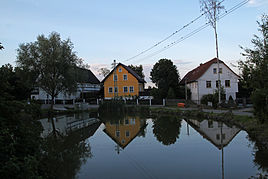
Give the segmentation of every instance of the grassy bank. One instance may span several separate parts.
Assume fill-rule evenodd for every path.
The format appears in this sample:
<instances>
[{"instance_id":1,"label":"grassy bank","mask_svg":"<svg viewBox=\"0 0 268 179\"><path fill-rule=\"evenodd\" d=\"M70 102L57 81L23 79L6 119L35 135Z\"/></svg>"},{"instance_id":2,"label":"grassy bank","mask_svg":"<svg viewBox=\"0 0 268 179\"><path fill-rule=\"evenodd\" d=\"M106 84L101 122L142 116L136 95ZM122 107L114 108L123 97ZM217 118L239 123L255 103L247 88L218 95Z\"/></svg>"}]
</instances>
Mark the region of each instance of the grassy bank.
<instances>
[{"instance_id":1,"label":"grassy bank","mask_svg":"<svg viewBox=\"0 0 268 179\"><path fill-rule=\"evenodd\" d=\"M233 114L229 112L218 114L213 113L209 113L198 110L184 111L177 108L169 108L161 107L159 108L150 108L150 109L152 116L167 115L175 115L180 117L185 118L203 119L208 119L222 121L227 123L228 124L232 124L237 126L244 130L248 133L250 138L254 141L256 141L256 144L259 148L268 150L268 123L266 122L262 124L255 118L253 117L245 116L233 115Z\"/></svg>"}]
</instances>

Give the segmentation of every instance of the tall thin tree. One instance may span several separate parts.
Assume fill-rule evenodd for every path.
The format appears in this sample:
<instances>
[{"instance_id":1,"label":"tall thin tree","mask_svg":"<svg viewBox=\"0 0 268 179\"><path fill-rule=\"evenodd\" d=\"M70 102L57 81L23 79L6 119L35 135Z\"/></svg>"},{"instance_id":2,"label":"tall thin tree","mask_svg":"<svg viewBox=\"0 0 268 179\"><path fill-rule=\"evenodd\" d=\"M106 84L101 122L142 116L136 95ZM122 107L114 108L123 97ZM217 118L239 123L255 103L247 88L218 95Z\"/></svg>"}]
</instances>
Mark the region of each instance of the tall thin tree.
<instances>
[{"instance_id":1,"label":"tall thin tree","mask_svg":"<svg viewBox=\"0 0 268 179\"><path fill-rule=\"evenodd\" d=\"M217 67L218 79L218 90L219 96L218 94L219 100L219 105L221 101L221 99L220 90L221 86L219 68L219 57L218 42L217 25L217 20L219 19L219 15L221 10L225 8L223 7L225 6L221 5L223 1L215 0L200 0L200 8L201 12L205 13L205 15L207 19L209 24L213 27L214 31L216 46Z\"/></svg>"}]
</instances>

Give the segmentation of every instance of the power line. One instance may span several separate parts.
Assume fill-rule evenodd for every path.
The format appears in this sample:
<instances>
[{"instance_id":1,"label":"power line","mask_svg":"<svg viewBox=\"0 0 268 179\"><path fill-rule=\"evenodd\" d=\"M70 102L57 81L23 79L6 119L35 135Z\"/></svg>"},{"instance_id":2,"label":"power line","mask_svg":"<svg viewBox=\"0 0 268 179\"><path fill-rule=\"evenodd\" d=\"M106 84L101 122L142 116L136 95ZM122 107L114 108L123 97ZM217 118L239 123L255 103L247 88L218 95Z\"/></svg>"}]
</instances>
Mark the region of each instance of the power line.
<instances>
[{"instance_id":1,"label":"power line","mask_svg":"<svg viewBox=\"0 0 268 179\"><path fill-rule=\"evenodd\" d=\"M170 38L176 34L192 24L199 19L209 11L207 11L203 13L191 21L187 24L182 27L171 34L165 38L149 48L130 58L129 58L123 62L125 62L131 60L147 52L156 47ZM217 4L219 5L226 0L222 0L222 1Z\"/></svg>"},{"instance_id":2,"label":"power line","mask_svg":"<svg viewBox=\"0 0 268 179\"><path fill-rule=\"evenodd\" d=\"M209 22L208 22L204 24L198 28L188 34L173 42L159 50L146 56L147 57L144 57L136 61L137 62L141 61L147 58L149 58L158 54L168 49L185 40L199 32L209 26ZM225 11L225 14L221 15L218 19L218 20L222 19L222 18L236 10L249 2L251 0L245 0L241 2L236 5L227 11Z\"/></svg>"}]
</instances>

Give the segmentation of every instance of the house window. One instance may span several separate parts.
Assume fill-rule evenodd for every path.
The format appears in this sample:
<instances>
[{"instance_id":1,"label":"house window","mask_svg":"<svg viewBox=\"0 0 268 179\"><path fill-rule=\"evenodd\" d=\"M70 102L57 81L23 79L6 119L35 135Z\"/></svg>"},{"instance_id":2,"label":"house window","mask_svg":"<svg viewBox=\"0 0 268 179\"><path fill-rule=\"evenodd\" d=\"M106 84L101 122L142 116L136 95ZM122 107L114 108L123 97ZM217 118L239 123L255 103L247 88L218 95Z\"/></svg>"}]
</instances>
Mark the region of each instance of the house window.
<instances>
[{"instance_id":1,"label":"house window","mask_svg":"<svg viewBox=\"0 0 268 179\"><path fill-rule=\"evenodd\" d=\"M111 87L109 87L108 90L109 93L113 93L113 88Z\"/></svg>"},{"instance_id":2,"label":"house window","mask_svg":"<svg viewBox=\"0 0 268 179\"><path fill-rule=\"evenodd\" d=\"M125 133L126 137L129 137L130 135L129 131L126 131Z\"/></svg>"},{"instance_id":3,"label":"house window","mask_svg":"<svg viewBox=\"0 0 268 179\"><path fill-rule=\"evenodd\" d=\"M122 69L120 67L118 71L121 72L122 72Z\"/></svg>"},{"instance_id":4,"label":"house window","mask_svg":"<svg viewBox=\"0 0 268 179\"><path fill-rule=\"evenodd\" d=\"M219 81L221 84L221 82L222 81L218 80L216 82L216 87L217 89L219 85ZM220 84L220 86L221 86L221 85Z\"/></svg>"},{"instance_id":5,"label":"house window","mask_svg":"<svg viewBox=\"0 0 268 179\"><path fill-rule=\"evenodd\" d=\"M230 87L230 80L225 80L225 87Z\"/></svg>"},{"instance_id":6,"label":"house window","mask_svg":"<svg viewBox=\"0 0 268 179\"><path fill-rule=\"evenodd\" d=\"M213 68L213 73L216 74L217 74L217 68Z\"/></svg>"},{"instance_id":7,"label":"house window","mask_svg":"<svg viewBox=\"0 0 268 179\"><path fill-rule=\"evenodd\" d=\"M130 93L133 93L134 92L134 88L135 87L131 86L129 88Z\"/></svg>"},{"instance_id":8,"label":"house window","mask_svg":"<svg viewBox=\"0 0 268 179\"><path fill-rule=\"evenodd\" d=\"M208 123L208 128L213 128L213 121L209 120Z\"/></svg>"},{"instance_id":9,"label":"house window","mask_svg":"<svg viewBox=\"0 0 268 179\"><path fill-rule=\"evenodd\" d=\"M130 123L133 125L135 125L135 119L134 118L130 120Z\"/></svg>"},{"instance_id":10,"label":"house window","mask_svg":"<svg viewBox=\"0 0 268 179\"><path fill-rule=\"evenodd\" d=\"M220 140L220 134L216 134L216 139L219 140Z\"/></svg>"},{"instance_id":11,"label":"house window","mask_svg":"<svg viewBox=\"0 0 268 179\"><path fill-rule=\"evenodd\" d=\"M127 119L125 119L125 125L128 125L129 124L129 120Z\"/></svg>"},{"instance_id":12,"label":"house window","mask_svg":"<svg viewBox=\"0 0 268 179\"><path fill-rule=\"evenodd\" d=\"M222 68L219 68L219 73L222 73Z\"/></svg>"},{"instance_id":13,"label":"house window","mask_svg":"<svg viewBox=\"0 0 268 179\"><path fill-rule=\"evenodd\" d=\"M222 134L222 140L225 140L225 134Z\"/></svg>"},{"instance_id":14,"label":"house window","mask_svg":"<svg viewBox=\"0 0 268 179\"><path fill-rule=\"evenodd\" d=\"M206 88L211 88L211 81L206 81Z\"/></svg>"},{"instance_id":15,"label":"house window","mask_svg":"<svg viewBox=\"0 0 268 179\"><path fill-rule=\"evenodd\" d=\"M123 87L123 92L126 93L128 92L128 87Z\"/></svg>"},{"instance_id":16,"label":"house window","mask_svg":"<svg viewBox=\"0 0 268 179\"><path fill-rule=\"evenodd\" d=\"M116 93L118 93L118 88L116 86L114 89L115 94Z\"/></svg>"},{"instance_id":17,"label":"house window","mask_svg":"<svg viewBox=\"0 0 268 179\"><path fill-rule=\"evenodd\" d=\"M118 129L116 132L116 137L120 137L120 131Z\"/></svg>"},{"instance_id":18,"label":"house window","mask_svg":"<svg viewBox=\"0 0 268 179\"><path fill-rule=\"evenodd\" d=\"M123 80L126 81L127 81L127 75L125 73L123 76Z\"/></svg>"},{"instance_id":19,"label":"house window","mask_svg":"<svg viewBox=\"0 0 268 179\"><path fill-rule=\"evenodd\" d=\"M114 81L117 81L118 79L118 78L117 74L114 74Z\"/></svg>"}]
</instances>

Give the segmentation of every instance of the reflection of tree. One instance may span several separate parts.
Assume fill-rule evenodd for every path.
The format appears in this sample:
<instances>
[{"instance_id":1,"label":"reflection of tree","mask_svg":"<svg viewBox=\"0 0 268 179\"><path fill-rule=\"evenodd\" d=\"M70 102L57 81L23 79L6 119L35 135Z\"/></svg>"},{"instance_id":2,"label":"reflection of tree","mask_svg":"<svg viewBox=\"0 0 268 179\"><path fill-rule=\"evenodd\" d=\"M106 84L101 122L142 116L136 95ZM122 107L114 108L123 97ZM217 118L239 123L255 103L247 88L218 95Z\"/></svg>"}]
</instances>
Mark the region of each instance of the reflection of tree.
<instances>
[{"instance_id":1,"label":"reflection of tree","mask_svg":"<svg viewBox=\"0 0 268 179\"><path fill-rule=\"evenodd\" d=\"M71 133L70 133L65 137L60 137L56 138L52 136L45 139L44 150L44 154L42 157L42 161L41 172L43 176L47 176L47 178L74 178L81 165L86 159L92 157L90 147L84 140L80 142L81 136L83 139L83 131L76 131Z\"/></svg>"},{"instance_id":2,"label":"reflection of tree","mask_svg":"<svg viewBox=\"0 0 268 179\"><path fill-rule=\"evenodd\" d=\"M158 141L165 145L167 145L174 144L179 137L181 124L181 120L176 119L171 117L172 116L162 116L158 118L154 120L153 121L153 132L156 137Z\"/></svg>"},{"instance_id":3,"label":"reflection of tree","mask_svg":"<svg viewBox=\"0 0 268 179\"><path fill-rule=\"evenodd\" d=\"M268 157L268 150L257 150L255 154L255 156L254 163L257 164L258 168L265 172L268 172L268 160L267 155Z\"/></svg>"}]
</instances>

